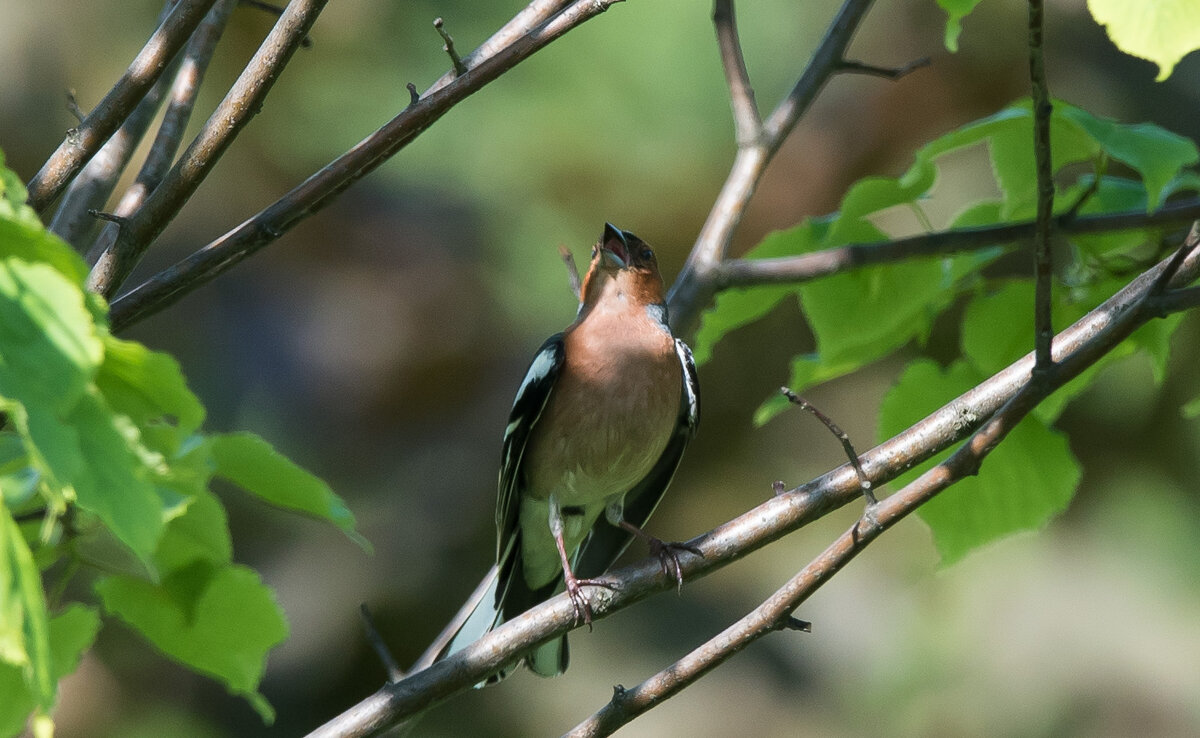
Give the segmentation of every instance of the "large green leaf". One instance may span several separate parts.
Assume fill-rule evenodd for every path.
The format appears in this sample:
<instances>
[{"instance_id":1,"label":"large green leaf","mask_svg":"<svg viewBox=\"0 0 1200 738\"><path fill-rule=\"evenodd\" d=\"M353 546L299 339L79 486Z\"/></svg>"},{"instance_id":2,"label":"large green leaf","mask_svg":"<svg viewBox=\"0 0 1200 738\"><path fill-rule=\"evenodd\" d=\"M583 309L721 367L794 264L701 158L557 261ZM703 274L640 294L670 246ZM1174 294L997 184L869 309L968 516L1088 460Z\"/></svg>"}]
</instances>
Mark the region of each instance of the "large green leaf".
<instances>
[{"instance_id":1,"label":"large green leaf","mask_svg":"<svg viewBox=\"0 0 1200 738\"><path fill-rule=\"evenodd\" d=\"M0 397L24 404L32 414L42 413L61 414L68 412L83 394L103 357L103 346L80 288L49 265L10 257L0 261Z\"/></svg>"},{"instance_id":2,"label":"large green leaf","mask_svg":"<svg viewBox=\"0 0 1200 738\"><path fill-rule=\"evenodd\" d=\"M324 482L274 450L266 441L253 434L245 432L212 436L210 448L217 475L233 482L247 491L274 505L314 516L331 522L362 547L369 549L369 544L356 532L354 517L339 496Z\"/></svg>"},{"instance_id":3,"label":"large green leaf","mask_svg":"<svg viewBox=\"0 0 1200 738\"><path fill-rule=\"evenodd\" d=\"M104 339L104 359L95 381L113 410L128 416L142 428L172 421L177 423L182 438L196 431L204 419L204 408L188 387L177 361L167 354L152 351L137 342L125 341L106 335Z\"/></svg>"},{"instance_id":4,"label":"large green leaf","mask_svg":"<svg viewBox=\"0 0 1200 738\"><path fill-rule=\"evenodd\" d=\"M220 679L232 693L245 697L267 722L274 718L271 707L257 690L264 671L267 652L286 638L288 629L283 614L270 591L252 570L238 566L215 565L209 561L199 560L164 577L161 586L138 578L113 575L98 582L96 588L106 610L128 623L165 654L193 669Z\"/></svg>"},{"instance_id":5,"label":"large green leaf","mask_svg":"<svg viewBox=\"0 0 1200 738\"><path fill-rule=\"evenodd\" d=\"M1095 21L1104 26L1112 42L1124 52L1150 61L1158 65L1159 71L1156 81L1162 82L1170 76L1176 64L1186 55L1200 47L1200 4L1192 0L1147 0L1143 2L1131 2L1127 0L1088 0L1088 7Z\"/></svg>"},{"instance_id":6,"label":"large green leaf","mask_svg":"<svg viewBox=\"0 0 1200 738\"><path fill-rule=\"evenodd\" d=\"M921 507L917 514L930 526L939 553L946 564L953 563L977 547L1019 531L1040 528L1069 504L1081 474L1064 437L1032 416L1026 417L985 460L978 475L962 480ZM944 371L931 361L923 360L910 364L885 399L880 412L880 438L890 438L985 378L962 361ZM893 482L898 487L911 480L933 462L929 462Z\"/></svg>"}]
</instances>

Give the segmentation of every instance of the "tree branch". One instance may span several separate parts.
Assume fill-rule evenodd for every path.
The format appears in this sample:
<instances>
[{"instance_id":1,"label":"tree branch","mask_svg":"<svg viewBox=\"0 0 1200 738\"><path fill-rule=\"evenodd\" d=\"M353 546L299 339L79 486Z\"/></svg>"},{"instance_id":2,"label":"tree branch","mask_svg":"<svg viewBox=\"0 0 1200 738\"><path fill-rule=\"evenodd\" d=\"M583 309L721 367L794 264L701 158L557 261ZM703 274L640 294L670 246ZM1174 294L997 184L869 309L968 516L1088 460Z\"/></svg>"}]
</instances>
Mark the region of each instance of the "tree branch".
<instances>
[{"instance_id":1,"label":"tree branch","mask_svg":"<svg viewBox=\"0 0 1200 738\"><path fill-rule=\"evenodd\" d=\"M217 0L188 43L171 88L170 99L158 131L134 182L122 196L113 213L122 218L130 218L141 206L147 197L162 181L170 167L181 143L196 100L196 96L218 41L222 35L234 8L239 4L240 0ZM114 223L103 227L87 253L89 263L94 264L115 243L120 227Z\"/></svg>"},{"instance_id":2,"label":"tree branch","mask_svg":"<svg viewBox=\"0 0 1200 738\"><path fill-rule=\"evenodd\" d=\"M74 178L66 189L50 222L49 229L81 252L84 240L97 224L88 211L102 208L115 188L118 180L157 112L167 85L169 74L162 74L154 82L129 115ZM173 2L167 1L157 21L161 25L173 8ZM73 115L79 110L72 97Z\"/></svg>"},{"instance_id":3,"label":"tree branch","mask_svg":"<svg viewBox=\"0 0 1200 738\"><path fill-rule=\"evenodd\" d=\"M320 737L373 735L467 689L517 659L519 655L574 628L575 612L567 595L559 595L515 618L453 655L380 690L311 734ZM703 557L689 557L681 565L686 578L701 577L823 516L861 495L858 477L848 463L794 490L775 496L740 517L688 542L702 550ZM961 440L978 428L1027 385L1034 359L1031 353L861 457L862 466L875 488ZM1160 278L1175 262L1180 267L1168 286L1184 284L1200 274L1200 260L1193 249L1180 258L1162 262L1133 280L1122 290L1059 335L1055 345L1062 373L1076 372L1095 361L1153 315L1144 302ZM664 575L656 558L651 558L605 576L617 589L596 588L590 595L595 620L676 585L673 578Z\"/></svg>"},{"instance_id":4,"label":"tree branch","mask_svg":"<svg viewBox=\"0 0 1200 738\"><path fill-rule=\"evenodd\" d=\"M684 266L668 297L672 325L677 335L688 335L693 331L701 309L711 301L715 288L711 280L712 274L724 258L747 205L762 178L768 163L829 78L837 72L853 34L873 0L846 0L832 22L805 70L791 90L761 125L753 143L741 140L732 168L700 232ZM729 63L736 63L725 49L736 30L732 0L718 6L713 22L720 21L717 29L728 78L732 78L731 95L737 95L742 72L736 69L730 74ZM745 114L737 107L745 103L734 101L734 112L741 137Z\"/></svg>"},{"instance_id":5,"label":"tree branch","mask_svg":"<svg viewBox=\"0 0 1200 738\"><path fill-rule=\"evenodd\" d=\"M1029 0L1029 59L1034 125L1034 144L1037 186L1037 207L1034 237L1035 271L1035 373L1047 371L1050 366L1053 334L1052 321L1052 292L1053 270L1051 239L1053 220L1054 189L1050 133L1051 104L1044 66L1043 34L1044 12L1042 0Z\"/></svg>"},{"instance_id":6,"label":"tree branch","mask_svg":"<svg viewBox=\"0 0 1200 738\"><path fill-rule=\"evenodd\" d=\"M955 229L921 234L892 240L860 244L851 244L793 256L762 259L726 259L713 270L711 278L715 291L772 284L799 283L875 264L896 262L906 259L948 254L1000 245L1032 238L1036 228L1035 220L974 228ZM1200 217L1200 199L1166 205L1153 213L1137 210L1081 216L1062 215L1055 219L1055 230L1067 234L1090 234L1150 227L1182 226Z\"/></svg>"},{"instance_id":7,"label":"tree branch","mask_svg":"<svg viewBox=\"0 0 1200 738\"><path fill-rule=\"evenodd\" d=\"M464 58L471 71L439 87L439 83L381 128L281 198L223 236L140 285L113 303L110 314L114 330L119 330L167 306L274 241L300 221L320 210L342 191L386 161L458 103L568 31L599 14L620 0L577 0L540 25L513 39L509 44L487 57L477 52ZM554 3L541 3L531 5L518 17L524 20L538 17ZM507 38L517 26L512 20L502 30Z\"/></svg>"},{"instance_id":8,"label":"tree branch","mask_svg":"<svg viewBox=\"0 0 1200 738\"><path fill-rule=\"evenodd\" d=\"M747 69L737 29L733 0L716 0L714 6L713 21L716 31L721 59L730 93L730 97L735 127L736 140L739 147L756 145L761 135L762 123Z\"/></svg>"},{"instance_id":9,"label":"tree branch","mask_svg":"<svg viewBox=\"0 0 1200 738\"><path fill-rule=\"evenodd\" d=\"M261 107L264 99L329 0L292 0L240 76L191 144L134 216L120 229L115 243L101 255L88 279L88 288L109 298L126 278L151 244L204 180L233 140Z\"/></svg>"},{"instance_id":10,"label":"tree branch","mask_svg":"<svg viewBox=\"0 0 1200 738\"><path fill-rule=\"evenodd\" d=\"M28 204L41 214L55 200L69 182L118 128L154 83L216 0L179 0L167 18L162 22L121 78L77 128L72 128L57 149L29 183Z\"/></svg>"}]
</instances>

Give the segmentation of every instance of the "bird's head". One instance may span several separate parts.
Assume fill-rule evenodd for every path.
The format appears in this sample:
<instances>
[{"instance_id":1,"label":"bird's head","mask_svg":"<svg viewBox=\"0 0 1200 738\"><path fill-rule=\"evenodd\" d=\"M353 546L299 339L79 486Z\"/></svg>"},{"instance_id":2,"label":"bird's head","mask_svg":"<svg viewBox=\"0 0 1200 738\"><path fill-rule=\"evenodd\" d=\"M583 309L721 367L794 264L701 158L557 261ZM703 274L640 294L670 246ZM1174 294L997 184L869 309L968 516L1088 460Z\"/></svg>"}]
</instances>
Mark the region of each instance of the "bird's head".
<instances>
[{"instance_id":1,"label":"bird's head","mask_svg":"<svg viewBox=\"0 0 1200 738\"><path fill-rule=\"evenodd\" d=\"M607 223L602 237L593 249L589 268L582 285L581 299L585 305L593 304L607 295L626 297L646 305L660 305L664 299L664 283L659 271L654 251L643 241L635 235Z\"/></svg>"}]
</instances>

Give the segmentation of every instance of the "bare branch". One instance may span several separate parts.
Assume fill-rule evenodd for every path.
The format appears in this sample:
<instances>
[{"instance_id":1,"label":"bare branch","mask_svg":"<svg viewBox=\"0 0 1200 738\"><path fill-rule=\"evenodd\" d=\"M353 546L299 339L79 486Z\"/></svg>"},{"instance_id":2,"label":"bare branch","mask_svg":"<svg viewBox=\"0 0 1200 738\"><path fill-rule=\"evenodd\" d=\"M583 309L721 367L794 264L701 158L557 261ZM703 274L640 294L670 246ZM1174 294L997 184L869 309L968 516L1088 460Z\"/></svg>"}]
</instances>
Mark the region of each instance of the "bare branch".
<instances>
[{"instance_id":1,"label":"bare branch","mask_svg":"<svg viewBox=\"0 0 1200 738\"><path fill-rule=\"evenodd\" d=\"M150 245L204 180L233 140L261 107L264 99L328 0L292 0L229 92L218 106L195 139L126 226L121 229L113 246L102 254L89 277L87 288L110 297L129 274Z\"/></svg>"},{"instance_id":2,"label":"bare branch","mask_svg":"<svg viewBox=\"0 0 1200 738\"><path fill-rule=\"evenodd\" d=\"M168 75L161 75L117 130L79 172L66 188L48 228L78 250L82 250L85 239L94 228L95 222L87 211L103 207L116 186L117 182L157 112L165 91Z\"/></svg>"},{"instance_id":3,"label":"bare branch","mask_svg":"<svg viewBox=\"0 0 1200 738\"><path fill-rule=\"evenodd\" d=\"M477 63L466 57L471 73L430 91L384 126L271 205L220 238L147 281L113 303L111 313L114 330L118 330L173 303L178 299L277 239L298 222L318 211L349 186L373 170L409 143L456 104L573 28L603 12L618 0L577 0L548 21L513 40L510 45Z\"/></svg>"},{"instance_id":4,"label":"bare branch","mask_svg":"<svg viewBox=\"0 0 1200 738\"><path fill-rule=\"evenodd\" d=\"M442 38L444 42L443 50L447 53L451 61L455 74L459 76L464 74L468 71L467 67L455 49L454 43L452 37L444 29L444 22L442 18L438 16L433 23L434 27Z\"/></svg>"},{"instance_id":5,"label":"bare branch","mask_svg":"<svg viewBox=\"0 0 1200 738\"><path fill-rule=\"evenodd\" d=\"M55 200L67 184L118 128L157 79L203 18L215 0L180 0L154 33L121 78L77 128L71 129L63 142L29 183L29 205L41 213Z\"/></svg>"},{"instance_id":6,"label":"bare branch","mask_svg":"<svg viewBox=\"0 0 1200 738\"><path fill-rule=\"evenodd\" d=\"M716 0L714 6L713 21L716 31L722 63L729 88L737 141L740 147L757 143L761 133L762 123L747 69L737 29L733 0Z\"/></svg>"},{"instance_id":7,"label":"bare branch","mask_svg":"<svg viewBox=\"0 0 1200 738\"><path fill-rule=\"evenodd\" d=\"M360 608L360 614L367 639L383 665L388 676L387 679L389 683L394 683L403 678L404 672L399 666L375 624L374 620L366 603L361 603Z\"/></svg>"},{"instance_id":8,"label":"bare branch","mask_svg":"<svg viewBox=\"0 0 1200 738\"><path fill-rule=\"evenodd\" d=\"M863 470L856 452L848 435L826 415L806 400L786 387L780 387L781 391L790 402L813 415L840 441L851 465L857 475L862 493L869 505L876 505L877 501L872 490L872 483Z\"/></svg>"},{"instance_id":9,"label":"bare branch","mask_svg":"<svg viewBox=\"0 0 1200 738\"><path fill-rule=\"evenodd\" d=\"M888 241L840 246L794 256L764 259L731 259L721 262L713 271L711 279L716 290L769 284L798 283L875 264L888 263L913 258L948 254L1000 245L1032 238L1036 225L1034 220L974 228L956 229L916 235ZM1069 234L1101 233L1147 227L1165 227L1182 226L1200 217L1200 201L1193 200L1165 206L1152 214L1139 210L1083 216L1064 214L1056 219L1056 230Z\"/></svg>"},{"instance_id":10,"label":"bare branch","mask_svg":"<svg viewBox=\"0 0 1200 738\"><path fill-rule=\"evenodd\" d=\"M315 736L359 736L375 734L473 686L515 660L519 655L572 629L576 618L570 599L564 593L505 623L473 644L395 684L389 684L310 735ZM849 465L844 465L790 492L775 496L744 515L688 542L701 550L703 558L689 558L681 565L689 581L723 566L795 530L859 496L858 478ZM965 438L1029 384L1032 353L861 457L866 474L880 484ZM1059 335L1055 343L1059 364L1048 378L1051 383L1067 380L1103 355L1154 315L1144 300L1169 263L1164 261L1139 276L1114 296ZM656 558L608 574L605 579L619 587L615 591L599 588L591 596L596 619L674 586L674 579L664 575ZM1176 286L1200 274L1200 257L1190 249L1171 283ZM879 534L870 532L887 520L877 513L873 524L855 526L859 537Z\"/></svg>"},{"instance_id":11,"label":"bare branch","mask_svg":"<svg viewBox=\"0 0 1200 738\"><path fill-rule=\"evenodd\" d=\"M1029 57L1034 125L1034 142L1037 183L1037 211L1034 238L1035 270L1035 372L1045 371L1050 367L1053 335L1052 320L1052 295L1053 269L1051 239L1053 221L1054 189L1051 153L1050 126L1052 107L1044 67L1043 32L1044 10L1042 0L1029 0Z\"/></svg>"},{"instance_id":12,"label":"bare branch","mask_svg":"<svg viewBox=\"0 0 1200 738\"><path fill-rule=\"evenodd\" d=\"M932 62L930 57L922 57L901 66L892 68L872 65L856 60L842 60L838 67L840 72L861 74L880 77L893 81L898 80L918 69L930 66Z\"/></svg>"},{"instance_id":13,"label":"bare branch","mask_svg":"<svg viewBox=\"0 0 1200 738\"><path fill-rule=\"evenodd\" d=\"M172 163L185 134L200 86L218 41L222 35L234 8L239 4L239 0L217 0L188 43L171 88L170 100L158 131L133 185L123 194L114 211L118 216L131 217L141 206L152 191L161 183ZM114 244L119 230L114 226L105 226L88 251L88 262L94 264Z\"/></svg>"},{"instance_id":14,"label":"bare branch","mask_svg":"<svg viewBox=\"0 0 1200 738\"><path fill-rule=\"evenodd\" d=\"M837 70L855 30L872 4L872 0L845 0L805 70L792 89L762 124L757 142L752 146L741 142L730 172L700 232L685 264L668 297L668 301L674 332L678 335L688 335L693 331L701 310L711 301L714 290L711 278L713 272L724 258L747 205L758 185L770 160L826 82ZM723 31L718 27L719 39Z\"/></svg>"},{"instance_id":15,"label":"bare branch","mask_svg":"<svg viewBox=\"0 0 1200 738\"><path fill-rule=\"evenodd\" d=\"M569 286L576 299L579 299L581 294L581 280L574 257L570 250L565 246L560 244L558 248L560 257L563 261L568 274L568 280Z\"/></svg>"}]
</instances>

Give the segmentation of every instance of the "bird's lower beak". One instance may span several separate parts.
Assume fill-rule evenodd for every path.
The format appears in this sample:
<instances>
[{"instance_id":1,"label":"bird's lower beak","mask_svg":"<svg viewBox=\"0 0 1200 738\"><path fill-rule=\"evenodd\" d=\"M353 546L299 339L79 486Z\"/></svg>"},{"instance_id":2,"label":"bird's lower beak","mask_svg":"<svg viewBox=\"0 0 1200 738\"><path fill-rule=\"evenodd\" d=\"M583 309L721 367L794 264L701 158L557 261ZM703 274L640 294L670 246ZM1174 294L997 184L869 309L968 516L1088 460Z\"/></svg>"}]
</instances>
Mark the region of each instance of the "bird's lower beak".
<instances>
[{"instance_id":1,"label":"bird's lower beak","mask_svg":"<svg viewBox=\"0 0 1200 738\"><path fill-rule=\"evenodd\" d=\"M604 266L615 269L621 269L625 268L626 264L625 260L615 251L604 246L600 250L601 258Z\"/></svg>"}]
</instances>

